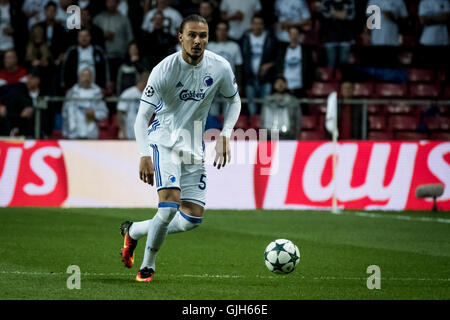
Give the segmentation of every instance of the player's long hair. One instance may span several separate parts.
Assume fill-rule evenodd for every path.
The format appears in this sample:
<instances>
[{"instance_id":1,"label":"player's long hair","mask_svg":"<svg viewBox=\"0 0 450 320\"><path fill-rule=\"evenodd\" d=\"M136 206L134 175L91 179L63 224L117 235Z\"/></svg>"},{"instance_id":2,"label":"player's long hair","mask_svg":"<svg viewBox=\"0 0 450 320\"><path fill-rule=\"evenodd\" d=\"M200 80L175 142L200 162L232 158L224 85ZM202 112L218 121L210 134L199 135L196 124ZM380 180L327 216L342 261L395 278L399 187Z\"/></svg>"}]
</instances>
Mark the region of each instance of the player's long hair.
<instances>
[{"instance_id":1,"label":"player's long hair","mask_svg":"<svg viewBox=\"0 0 450 320\"><path fill-rule=\"evenodd\" d=\"M183 33L184 27L187 22L199 22L208 25L208 24L205 18L197 14L193 14L184 18L179 28L179 32L182 33Z\"/></svg>"}]
</instances>

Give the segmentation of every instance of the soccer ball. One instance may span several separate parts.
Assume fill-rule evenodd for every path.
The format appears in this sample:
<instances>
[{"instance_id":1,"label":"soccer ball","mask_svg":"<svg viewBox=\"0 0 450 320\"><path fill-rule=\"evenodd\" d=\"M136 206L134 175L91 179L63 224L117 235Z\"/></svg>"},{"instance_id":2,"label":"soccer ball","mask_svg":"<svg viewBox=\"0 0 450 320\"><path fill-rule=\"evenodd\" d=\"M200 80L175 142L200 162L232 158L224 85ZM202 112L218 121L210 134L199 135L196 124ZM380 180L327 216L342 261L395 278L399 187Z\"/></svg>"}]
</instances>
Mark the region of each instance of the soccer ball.
<instances>
[{"instance_id":1,"label":"soccer ball","mask_svg":"<svg viewBox=\"0 0 450 320\"><path fill-rule=\"evenodd\" d=\"M271 242L266 248L264 254L265 263L267 268L274 273L287 274L293 271L298 264L300 260L300 253L298 247L294 243L289 240L285 239L278 239Z\"/></svg>"}]
</instances>

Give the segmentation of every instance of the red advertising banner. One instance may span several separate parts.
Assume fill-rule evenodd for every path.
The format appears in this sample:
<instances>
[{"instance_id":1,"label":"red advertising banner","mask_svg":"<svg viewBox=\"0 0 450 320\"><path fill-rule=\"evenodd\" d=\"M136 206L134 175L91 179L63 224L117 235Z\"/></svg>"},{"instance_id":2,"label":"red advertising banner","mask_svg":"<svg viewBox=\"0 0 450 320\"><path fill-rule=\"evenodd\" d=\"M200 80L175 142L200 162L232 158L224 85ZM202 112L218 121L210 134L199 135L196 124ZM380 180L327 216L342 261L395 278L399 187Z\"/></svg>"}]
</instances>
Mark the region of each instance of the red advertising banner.
<instances>
[{"instance_id":1,"label":"red advertising banner","mask_svg":"<svg viewBox=\"0 0 450 320\"><path fill-rule=\"evenodd\" d=\"M64 159L63 152L57 141L0 141L0 206L59 206L63 204L67 197L68 193L68 184Z\"/></svg>"},{"instance_id":2,"label":"red advertising banner","mask_svg":"<svg viewBox=\"0 0 450 320\"><path fill-rule=\"evenodd\" d=\"M329 209L332 204L332 196L335 191L338 207L345 209L376 210L430 210L433 204L432 199L418 199L415 194L417 187L424 184L441 183L444 187L444 193L437 199L438 209L450 211L450 142L436 141L342 141L334 148L332 143L327 141L275 141L271 142L245 141L231 141L232 160L224 169L218 170L212 165L215 155L214 142L206 142L206 167L208 178L206 208L223 209ZM28 140L24 141L0 141L0 207L17 206L111 207L157 207L157 194L155 188L139 181L138 173L139 158L135 141L58 141ZM332 155L335 149L337 154L335 184L332 178Z\"/></svg>"},{"instance_id":3,"label":"red advertising banner","mask_svg":"<svg viewBox=\"0 0 450 320\"><path fill-rule=\"evenodd\" d=\"M418 199L415 194L416 188L423 184L439 183L444 185L444 194L438 198L439 209L450 210L450 142L423 142L339 142L337 149L336 186L335 191L339 206L346 209L415 210L429 210L432 205L431 199ZM256 169L254 179L263 183L255 183L255 205L260 208L330 208L334 189L332 181L332 163L333 145L329 142L298 142L294 153L291 146L279 144L278 153L274 155L282 165L277 165L276 172L265 178ZM265 142L259 142L258 149L271 149L264 146ZM257 163L254 168L262 166Z\"/></svg>"}]
</instances>

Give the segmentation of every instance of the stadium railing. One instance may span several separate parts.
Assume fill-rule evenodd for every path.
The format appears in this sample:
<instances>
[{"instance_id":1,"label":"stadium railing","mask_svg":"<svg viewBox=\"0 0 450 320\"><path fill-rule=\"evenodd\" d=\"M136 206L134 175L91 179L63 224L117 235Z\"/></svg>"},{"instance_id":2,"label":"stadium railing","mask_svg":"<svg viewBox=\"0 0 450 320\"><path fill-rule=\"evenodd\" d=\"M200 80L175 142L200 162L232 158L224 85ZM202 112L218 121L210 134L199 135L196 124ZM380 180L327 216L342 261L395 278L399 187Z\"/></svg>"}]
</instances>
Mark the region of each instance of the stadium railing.
<instances>
[{"instance_id":1,"label":"stadium railing","mask_svg":"<svg viewBox=\"0 0 450 320\"><path fill-rule=\"evenodd\" d=\"M450 100L434 99L400 99L338 99L339 106L345 104L354 107L362 107L361 123L361 137L364 141L368 136L368 106L373 105L409 105L417 107L424 106L442 106L447 109L446 113L450 113ZM35 108L35 118L34 139L41 139L41 111L47 109L49 103L60 102L62 103L69 99L59 96L45 96L38 98L38 102ZM322 98L302 98L296 100L301 109L303 104L309 106L314 105L326 105L328 99ZM107 97L103 99L107 104L112 103L116 104L120 101L137 101L134 99L121 99L118 97ZM253 99L241 98L242 104L246 104L252 102L263 104L265 100L263 99ZM71 100L80 101L92 100L93 99L79 98L71 98ZM300 124L296 124L296 132L301 132Z\"/></svg>"}]
</instances>

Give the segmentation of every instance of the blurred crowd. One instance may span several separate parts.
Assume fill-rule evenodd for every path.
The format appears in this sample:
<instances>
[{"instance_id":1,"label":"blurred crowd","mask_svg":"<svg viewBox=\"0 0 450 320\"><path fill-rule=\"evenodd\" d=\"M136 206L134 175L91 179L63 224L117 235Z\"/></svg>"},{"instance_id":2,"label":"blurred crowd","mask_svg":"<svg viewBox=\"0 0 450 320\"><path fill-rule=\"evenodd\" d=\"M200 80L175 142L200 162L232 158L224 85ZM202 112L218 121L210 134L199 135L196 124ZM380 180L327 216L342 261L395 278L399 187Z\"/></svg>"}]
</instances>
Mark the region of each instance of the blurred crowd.
<instances>
[{"instance_id":1,"label":"blurred crowd","mask_svg":"<svg viewBox=\"0 0 450 320\"><path fill-rule=\"evenodd\" d=\"M98 139L102 134L102 128L113 127L116 131L106 130L110 138L134 139L132 125L137 112L138 100L153 67L168 55L180 49L177 37L178 28L184 16L195 13L201 15L208 21L210 34L208 49L225 57L234 69L242 97L250 99L241 112L247 117L258 116L258 127L280 129L283 138L298 139L298 124L302 115L314 115L311 106L299 106L295 98L311 97L313 83L330 81L325 76L330 73L333 80L339 81L340 95L345 95L349 83L370 81L404 83L408 81L404 75L405 70L412 68L440 71L439 85L444 86L449 80L449 32L450 0L198 0L0 0L0 136L34 136L35 122L34 115L39 96L64 96L66 101L49 103L40 118L40 136L45 138ZM206 128L220 128L224 107L218 95L213 103ZM80 8L80 28L70 28L77 22L73 11L69 10L73 4ZM361 113L350 111L351 123L360 123ZM104 97L117 97L122 100L117 103L105 103ZM348 138L361 138L357 127Z\"/></svg>"}]
</instances>

